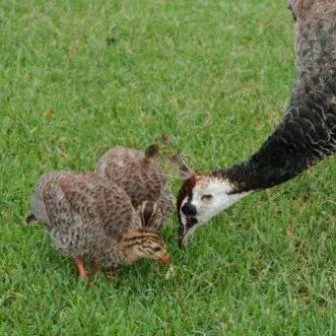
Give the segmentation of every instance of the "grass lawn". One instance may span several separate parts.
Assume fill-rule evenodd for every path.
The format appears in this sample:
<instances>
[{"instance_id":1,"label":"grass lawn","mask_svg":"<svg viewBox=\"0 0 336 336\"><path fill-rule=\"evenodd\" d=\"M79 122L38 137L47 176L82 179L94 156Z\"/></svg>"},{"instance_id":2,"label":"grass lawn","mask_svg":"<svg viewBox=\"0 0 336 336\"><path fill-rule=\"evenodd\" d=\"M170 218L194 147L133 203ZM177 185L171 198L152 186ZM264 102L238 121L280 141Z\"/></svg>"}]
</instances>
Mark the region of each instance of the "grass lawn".
<instances>
[{"instance_id":1,"label":"grass lawn","mask_svg":"<svg viewBox=\"0 0 336 336\"><path fill-rule=\"evenodd\" d=\"M253 0L189 1L178 0L50 1L39 0L23 1L5 0L0 6L0 260L0 335L16 336L47 335L128 335L336 335L336 313L335 158L328 159L289 183L248 197L212 221L210 225L198 230L186 252L177 248L177 219L173 215L164 233L174 264L174 271L168 277L166 265L143 261L124 269L118 279L111 281L101 274L95 284L89 288L79 279L72 261L55 250L42 226L25 226L23 220L28 208L33 185L42 173L54 169L91 170L97 160L110 146L123 145L144 149L158 133L173 134L180 149L188 156L193 167L201 171L225 166L246 158L257 149L282 117L295 78L295 60L292 18L286 7L286 1ZM174 181L172 188L177 191L180 183Z\"/></svg>"}]
</instances>

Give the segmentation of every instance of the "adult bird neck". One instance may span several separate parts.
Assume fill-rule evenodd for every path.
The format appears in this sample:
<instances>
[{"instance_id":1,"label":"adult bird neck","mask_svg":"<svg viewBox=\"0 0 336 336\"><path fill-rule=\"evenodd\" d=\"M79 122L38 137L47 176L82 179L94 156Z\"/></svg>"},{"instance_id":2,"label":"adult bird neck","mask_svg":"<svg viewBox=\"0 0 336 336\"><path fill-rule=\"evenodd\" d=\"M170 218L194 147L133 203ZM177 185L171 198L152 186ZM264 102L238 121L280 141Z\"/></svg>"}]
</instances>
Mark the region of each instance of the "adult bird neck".
<instances>
[{"instance_id":1,"label":"adult bird neck","mask_svg":"<svg viewBox=\"0 0 336 336\"><path fill-rule=\"evenodd\" d=\"M336 49L335 45L336 33L336 24L334 23L335 11L331 11L329 20L321 27L317 21L311 22L320 33L311 35L308 40L304 30L310 30L309 26L303 26L297 41L297 77L295 86L284 118L278 126L257 152L244 162L214 173L230 180L236 187L235 192L247 191L268 188L294 178L300 173L324 158L336 152Z\"/></svg>"},{"instance_id":2,"label":"adult bird neck","mask_svg":"<svg viewBox=\"0 0 336 336\"><path fill-rule=\"evenodd\" d=\"M335 96L329 94L329 92L316 91L314 86L310 85L303 85L294 91L288 107L286 116L273 133L264 143L259 150L246 161L235 165L227 169L214 172L213 175L219 177L228 179L235 187L232 193L238 193L242 192L268 188L282 183L295 177L300 173L324 158L336 152L336 101Z\"/></svg>"}]
</instances>

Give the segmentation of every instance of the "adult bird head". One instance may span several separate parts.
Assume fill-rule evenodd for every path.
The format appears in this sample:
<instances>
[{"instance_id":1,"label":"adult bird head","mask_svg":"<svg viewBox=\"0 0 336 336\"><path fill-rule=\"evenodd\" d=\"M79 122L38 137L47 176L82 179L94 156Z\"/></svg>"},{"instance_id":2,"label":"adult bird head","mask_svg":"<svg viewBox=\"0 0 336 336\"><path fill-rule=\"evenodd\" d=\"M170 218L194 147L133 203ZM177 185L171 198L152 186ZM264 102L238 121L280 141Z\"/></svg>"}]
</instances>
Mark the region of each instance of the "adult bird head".
<instances>
[{"instance_id":1,"label":"adult bird head","mask_svg":"<svg viewBox=\"0 0 336 336\"><path fill-rule=\"evenodd\" d=\"M213 174L195 175L185 180L179 191L177 199L177 213L179 221L178 242L180 247L186 246L192 233L199 227L206 224L211 218L230 206L244 196L248 194L247 192L235 192L236 188L235 186L229 178L211 173Z\"/></svg>"}]
</instances>

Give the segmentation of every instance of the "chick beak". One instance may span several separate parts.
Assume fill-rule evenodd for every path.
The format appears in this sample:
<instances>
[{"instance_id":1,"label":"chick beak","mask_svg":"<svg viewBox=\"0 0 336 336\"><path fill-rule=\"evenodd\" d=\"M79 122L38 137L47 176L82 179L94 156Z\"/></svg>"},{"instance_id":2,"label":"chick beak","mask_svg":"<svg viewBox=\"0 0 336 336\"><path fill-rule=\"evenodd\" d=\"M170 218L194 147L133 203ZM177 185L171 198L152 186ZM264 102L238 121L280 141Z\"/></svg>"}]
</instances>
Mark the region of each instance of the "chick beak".
<instances>
[{"instance_id":1,"label":"chick beak","mask_svg":"<svg viewBox=\"0 0 336 336\"><path fill-rule=\"evenodd\" d=\"M167 254L162 256L158 259L163 263L166 263L164 264L170 263L170 259L169 254L168 256Z\"/></svg>"}]
</instances>

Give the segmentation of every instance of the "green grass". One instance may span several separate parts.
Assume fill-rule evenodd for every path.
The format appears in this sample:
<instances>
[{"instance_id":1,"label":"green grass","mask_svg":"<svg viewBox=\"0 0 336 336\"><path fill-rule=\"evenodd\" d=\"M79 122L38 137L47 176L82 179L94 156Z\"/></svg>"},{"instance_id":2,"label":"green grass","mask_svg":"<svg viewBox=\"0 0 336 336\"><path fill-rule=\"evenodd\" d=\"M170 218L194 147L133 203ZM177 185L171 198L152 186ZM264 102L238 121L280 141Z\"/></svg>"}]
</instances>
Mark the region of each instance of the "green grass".
<instances>
[{"instance_id":1,"label":"green grass","mask_svg":"<svg viewBox=\"0 0 336 336\"><path fill-rule=\"evenodd\" d=\"M251 0L201 1L129 0L101 1L3 1L0 8L0 177L0 335L21 335L187 335L336 335L336 319L335 158L328 159L289 183L249 197L213 220L211 224L197 231L188 249L180 252L176 243L177 220L174 215L163 233L174 262L174 273L166 277L167 267L146 261L125 268L117 280L111 281L102 276L89 288L78 279L72 261L55 251L42 226L25 226L23 222L34 183L43 172L54 169L89 170L107 149L116 145L145 148L157 134L167 132L173 135L180 149L187 154L193 166L200 171L222 167L246 158L258 147L281 118L294 81L295 69L292 20L283 1ZM179 184L174 182L173 189L177 191Z\"/></svg>"}]
</instances>

